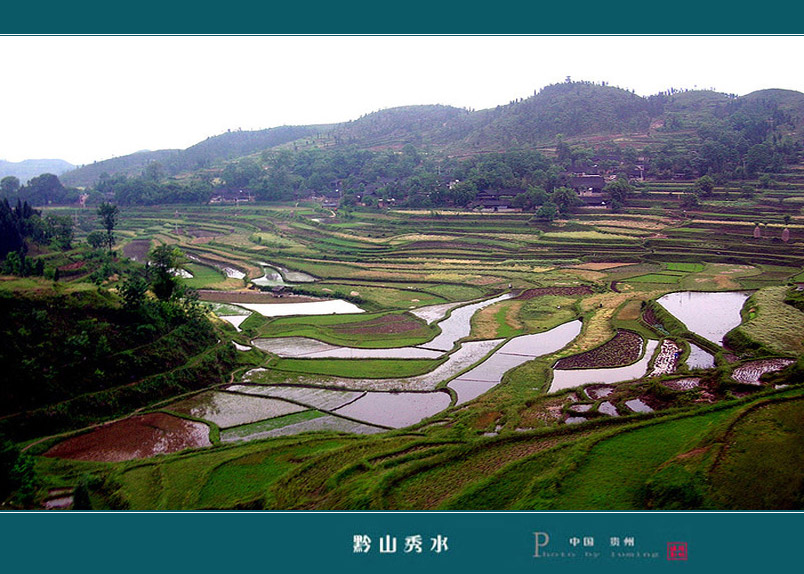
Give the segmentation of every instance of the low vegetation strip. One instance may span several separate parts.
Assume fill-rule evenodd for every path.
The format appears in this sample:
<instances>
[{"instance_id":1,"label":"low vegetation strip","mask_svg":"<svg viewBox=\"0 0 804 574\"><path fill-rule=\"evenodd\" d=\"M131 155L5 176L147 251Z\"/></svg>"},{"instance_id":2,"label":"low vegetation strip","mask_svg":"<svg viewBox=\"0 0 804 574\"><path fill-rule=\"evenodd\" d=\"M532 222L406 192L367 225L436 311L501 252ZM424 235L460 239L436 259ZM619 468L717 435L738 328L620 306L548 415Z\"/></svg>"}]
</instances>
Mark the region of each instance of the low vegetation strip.
<instances>
[{"instance_id":1,"label":"low vegetation strip","mask_svg":"<svg viewBox=\"0 0 804 574\"><path fill-rule=\"evenodd\" d=\"M760 344L775 352L785 354L799 354L804 353L804 312L784 303L787 291L785 286L763 288L753 295L748 304L748 309L755 308L755 316L736 329L750 340Z\"/></svg>"},{"instance_id":2,"label":"low vegetation strip","mask_svg":"<svg viewBox=\"0 0 804 574\"><path fill-rule=\"evenodd\" d=\"M558 369L582 369L597 368L618 367L631 364L638 360L641 354L642 346L642 337L633 331L619 330L613 338L599 347L583 353L560 359L554 367Z\"/></svg>"}]
</instances>

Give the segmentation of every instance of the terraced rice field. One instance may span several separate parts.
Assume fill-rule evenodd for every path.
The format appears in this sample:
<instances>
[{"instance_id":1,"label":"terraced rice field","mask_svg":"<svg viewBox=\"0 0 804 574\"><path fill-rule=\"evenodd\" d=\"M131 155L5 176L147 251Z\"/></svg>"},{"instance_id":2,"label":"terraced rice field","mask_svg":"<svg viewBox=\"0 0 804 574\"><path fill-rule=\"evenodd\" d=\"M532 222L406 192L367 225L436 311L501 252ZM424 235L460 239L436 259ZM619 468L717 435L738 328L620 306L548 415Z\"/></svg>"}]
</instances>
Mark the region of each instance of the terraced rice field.
<instances>
[{"instance_id":1,"label":"terraced rice field","mask_svg":"<svg viewBox=\"0 0 804 574\"><path fill-rule=\"evenodd\" d=\"M657 215L633 206L626 214L579 212L572 221L536 222L527 213L487 214L448 211L436 217L427 210L355 212L353 218L325 217L311 205L244 206L235 218L226 208L194 212L199 221L175 234L172 209L139 213L129 249L142 251L151 238L172 242L198 259L186 265L214 313L237 328L219 329L220 340L234 342L238 364L228 383L152 407L168 412L141 414L56 443L46 454L46 459L112 461L150 458L138 467L111 466L101 472L116 496L133 507L330 509L483 508L632 508L654 474L732 420L716 408L747 409L756 393L786 392L758 384L760 375L790 366L801 350L799 311L783 303L787 279L801 273L802 246L795 241L783 249L744 240L753 228L737 218ZM724 335L737 326L751 344L746 350L722 349ZM743 310L748 287L757 290Z\"/></svg>"}]
</instances>

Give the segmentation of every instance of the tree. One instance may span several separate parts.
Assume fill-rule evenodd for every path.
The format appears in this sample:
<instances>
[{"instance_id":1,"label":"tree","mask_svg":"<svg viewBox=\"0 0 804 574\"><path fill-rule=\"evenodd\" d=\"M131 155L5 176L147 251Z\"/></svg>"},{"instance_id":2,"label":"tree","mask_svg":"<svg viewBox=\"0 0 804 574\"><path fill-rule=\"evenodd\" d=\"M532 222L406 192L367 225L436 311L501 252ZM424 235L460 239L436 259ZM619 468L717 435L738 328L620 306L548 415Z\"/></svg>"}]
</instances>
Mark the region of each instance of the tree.
<instances>
[{"instance_id":1,"label":"tree","mask_svg":"<svg viewBox=\"0 0 804 574\"><path fill-rule=\"evenodd\" d=\"M102 224L106 231L106 243L108 246L110 255L115 242L115 239L113 231L116 225L119 214L119 210L118 207L107 202L103 202L98 206L97 211L98 216L101 218Z\"/></svg>"},{"instance_id":2,"label":"tree","mask_svg":"<svg viewBox=\"0 0 804 574\"><path fill-rule=\"evenodd\" d=\"M575 191L566 187L557 187L549 196L549 202L557 206L559 210L562 214L567 214L576 206L580 205L582 202Z\"/></svg>"},{"instance_id":3,"label":"tree","mask_svg":"<svg viewBox=\"0 0 804 574\"><path fill-rule=\"evenodd\" d=\"M604 192L608 193L613 201L618 201L623 205L627 204L629 196L633 192L634 188L628 183L627 179L623 178L617 178L617 179L607 184L604 189Z\"/></svg>"},{"instance_id":4,"label":"tree","mask_svg":"<svg viewBox=\"0 0 804 574\"><path fill-rule=\"evenodd\" d=\"M158 299L165 301L170 300L178 288L178 281L174 271L180 263L182 254L177 248L171 245L160 245L152 250L149 255L150 265L153 275L151 282L151 287Z\"/></svg>"},{"instance_id":5,"label":"tree","mask_svg":"<svg viewBox=\"0 0 804 574\"><path fill-rule=\"evenodd\" d=\"M695 187L696 193L705 196L710 196L713 192L715 184L713 178L708 175L704 175L698 179L695 183Z\"/></svg>"},{"instance_id":6,"label":"tree","mask_svg":"<svg viewBox=\"0 0 804 574\"><path fill-rule=\"evenodd\" d=\"M125 309L135 310L139 308L145 300L148 285L144 279L138 275L129 275L123 282L120 288L120 294L124 302Z\"/></svg>"},{"instance_id":7,"label":"tree","mask_svg":"<svg viewBox=\"0 0 804 574\"><path fill-rule=\"evenodd\" d=\"M58 248L65 251L70 249L74 235L72 219L66 215L48 215L46 219L47 229L48 236Z\"/></svg>"},{"instance_id":8,"label":"tree","mask_svg":"<svg viewBox=\"0 0 804 574\"><path fill-rule=\"evenodd\" d=\"M99 249L104 246L107 242L107 238L106 233L97 230L89 233L86 238L87 243L92 247L96 249Z\"/></svg>"},{"instance_id":9,"label":"tree","mask_svg":"<svg viewBox=\"0 0 804 574\"><path fill-rule=\"evenodd\" d=\"M682 195L680 204L683 209L694 209L698 207L699 203L697 195L690 193L686 193Z\"/></svg>"},{"instance_id":10,"label":"tree","mask_svg":"<svg viewBox=\"0 0 804 574\"><path fill-rule=\"evenodd\" d=\"M26 197L30 203L43 205L60 202L65 199L65 189L56 175L45 173L33 178L21 189L21 193Z\"/></svg>"},{"instance_id":11,"label":"tree","mask_svg":"<svg viewBox=\"0 0 804 574\"><path fill-rule=\"evenodd\" d=\"M10 176L3 177L0 181L0 194L1 194L7 197L14 196L17 194L20 188L20 181L17 177L9 175Z\"/></svg>"},{"instance_id":12,"label":"tree","mask_svg":"<svg viewBox=\"0 0 804 574\"><path fill-rule=\"evenodd\" d=\"M536 213L536 217L543 220L552 221L558 216L559 210L558 206L554 203L552 201L548 201L542 205Z\"/></svg>"}]
</instances>

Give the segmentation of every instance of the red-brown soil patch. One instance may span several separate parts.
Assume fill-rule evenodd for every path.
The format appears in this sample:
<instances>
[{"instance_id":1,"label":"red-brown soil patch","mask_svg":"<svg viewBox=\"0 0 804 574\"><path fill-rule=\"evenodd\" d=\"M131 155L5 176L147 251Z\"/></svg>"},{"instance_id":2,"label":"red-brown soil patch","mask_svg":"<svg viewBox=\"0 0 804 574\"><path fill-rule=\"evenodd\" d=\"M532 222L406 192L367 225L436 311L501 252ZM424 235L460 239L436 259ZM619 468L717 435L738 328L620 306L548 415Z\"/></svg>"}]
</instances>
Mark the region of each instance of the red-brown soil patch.
<instances>
[{"instance_id":1,"label":"red-brown soil patch","mask_svg":"<svg viewBox=\"0 0 804 574\"><path fill-rule=\"evenodd\" d=\"M392 334L405 333L422 329L422 323L414 319L400 315L387 315L367 321L362 322L337 325L331 327L333 331L343 334Z\"/></svg>"},{"instance_id":2,"label":"red-brown soil patch","mask_svg":"<svg viewBox=\"0 0 804 574\"><path fill-rule=\"evenodd\" d=\"M547 295L570 296L592 295L593 291L589 286L573 286L571 287L548 287L529 289L521 293L516 299L523 300L527 300Z\"/></svg>"},{"instance_id":3,"label":"red-brown soil patch","mask_svg":"<svg viewBox=\"0 0 804 574\"><path fill-rule=\"evenodd\" d=\"M289 294L274 295L273 293L254 290L222 291L203 290L199 290L199 296L202 301L228 303L274 303L307 302L317 301L321 299Z\"/></svg>"},{"instance_id":4,"label":"red-brown soil patch","mask_svg":"<svg viewBox=\"0 0 804 574\"><path fill-rule=\"evenodd\" d=\"M650 307L646 307L642 314L642 318L643 322L651 327L659 330L660 331L666 331L662 323L656 316L654 312Z\"/></svg>"},{"instance_id":5,"label":"red-brown soil patch","mask_svg":"<svg viewBox=\"0 0 804 574\"><path fill-rule=\"evenodd\" d=\"M189 448L210 446L209 429L205 424L159 413L135 416L105 425L88 433L68 439L56 445L47 451L44 456L76 460L114 462L152 457L157 454L164 454L176 452Z\"/></svg>"}]
</instances>

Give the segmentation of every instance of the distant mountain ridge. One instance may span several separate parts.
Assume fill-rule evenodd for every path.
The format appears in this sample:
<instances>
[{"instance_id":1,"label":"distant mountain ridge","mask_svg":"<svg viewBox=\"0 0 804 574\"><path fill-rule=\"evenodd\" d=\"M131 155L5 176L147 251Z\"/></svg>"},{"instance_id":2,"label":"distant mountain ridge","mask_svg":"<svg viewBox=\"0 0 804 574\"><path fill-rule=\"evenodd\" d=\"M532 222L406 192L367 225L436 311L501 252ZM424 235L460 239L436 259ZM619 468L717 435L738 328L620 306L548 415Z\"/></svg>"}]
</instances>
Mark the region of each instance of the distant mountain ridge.
<instances>
[{"instance_id":1,"label":"distant mountain ridge","mask_svg":"<svg viewBox=\"0 0 804 574\"><path fill-rule=\"evenodd\" d=\"M528 98L492 108L476 111L442 105L405 106L377 111L351 121L331 125L285 126L255 131L234 131L209 138L184 150L165 150L133 154L88 165L62 175L65 185L82 186L94 184L102 173L139 175L148 163L158 161L169 175L210 167L215 164L298 141L303 145L316 138L318 145L335 146L348 145L366 149L400 148L405 145L426 146L452 154L461 155L525 147L554 146L557 137L580 139L593 136L606 138L622 134L646 134L656 127L670 132L684 130L690 132L707 123L722 121L745 121L746 116L786 126L788 133L799 139L804 133L804 94L790 90L772 89L762 90L740 97L709 91L670 91L645 98L625 89L589 82L565 82L544 87Z\"/></svg>"},{"instance_id":2,"label":"distant mountain ridge","mask_svg":"<svg viewBox=\"0 0 804 574\"><path fill-rule=\"evenodd\" d=\"M328 130L330 126L285 126L253 131L245 131L237 130L210 137L184 150L173 149L139 152L86 165L64 174L61 180L67 186L86 186L94 184L104 172L110 175L121 174L132 176L139 175L150 162L159 162L170 175L207 167L215 162L236 158L251 154Z\"/></svg>"},{"instance_id":3,"label":"distant mountain ridge","mask_svg":"<svg viewBox=\"0 0 804 574\"><path fill-rule=\"evenodd\" d=\"M18 162L11 162L0 159L0 178L11 176L17 177L23 184L32 178L44 173L51 173L57 176L76 168L76 166L64 160L58 159L29 159Z\"/></svg>"}]
</instances>

